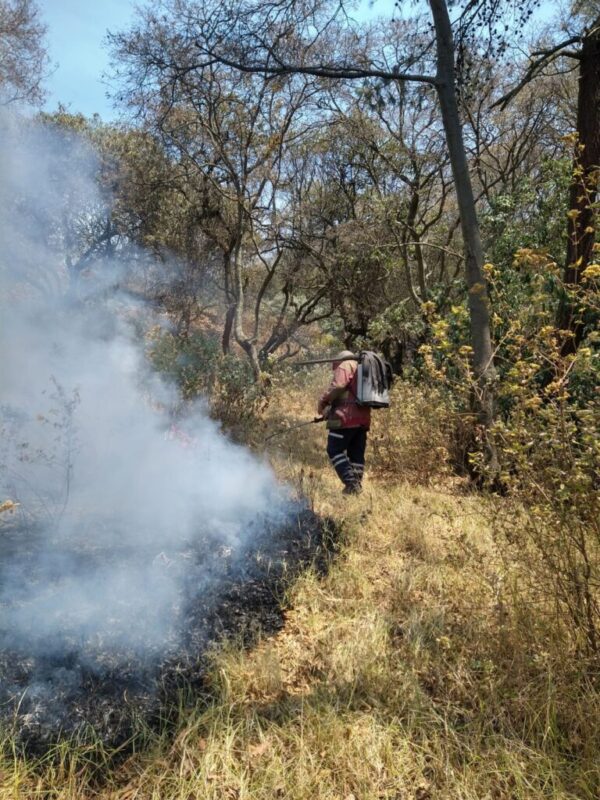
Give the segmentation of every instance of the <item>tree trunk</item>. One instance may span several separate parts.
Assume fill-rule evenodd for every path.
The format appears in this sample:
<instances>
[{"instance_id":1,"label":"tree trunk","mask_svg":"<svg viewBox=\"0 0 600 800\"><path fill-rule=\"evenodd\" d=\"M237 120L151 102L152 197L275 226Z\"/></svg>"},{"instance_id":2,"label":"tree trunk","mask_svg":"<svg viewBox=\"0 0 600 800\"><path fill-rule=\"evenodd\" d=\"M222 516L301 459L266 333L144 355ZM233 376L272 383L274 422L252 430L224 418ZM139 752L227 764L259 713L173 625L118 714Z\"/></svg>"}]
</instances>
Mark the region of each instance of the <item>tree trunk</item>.
<instances>
[{"instance_id":1,"label":"tree trunk","mask_svg":"<svg viewBox=\"0 0 600 800\"><path fill-rule=\"evenodd\" d=\"M256 347L254 343L245 338L238 341L238 343L242 348L246 354L250 362L255 383L259 383L262 381L263 377Z\"/></svg>"},{"instance_id":2,"label":"tree trunk","mask_svg":"<svg viewBox=\"0 0 600 800\"><path fill-rule=\"evenodd\" d=\"M235 313L235 304L230 304L227 309L222 337L221 341L222 345L222 351L224 355L230 355L231 351L231 337Z\"/></svg>"},{"instance_id":3,"label":"tree trunk","mask_svg":"<svg viewBox=\"0 0 600 800\"><path fill-rule=\"evenodd\" d=\"M224 287L225 299L228 304L225 319L224 327L221 342L223 355L231 355L231 340L235 315L235 307L234 296L231 286L231 263L233 246L224 253L223 260Z\"/></svg>"},{"instance_id":4,"label":"tree trunk","mask_svg":"<svg viewBox=\"0 0 600 800\"><path fill-rule=\"evenodd\" d=\"M237 242L234 253L233 266L234 291L235 299L233 308L234 312L233 323L233 331L236 342L245 352L250 362L255 382L260 382L261 378L261 369L258 357L258 353L254 341L249 339L246 335L243 329L244 295L244 285L242 271L242 248L241 241Z\"/></svg>"},{"instance_id":5,"label":"tree trunk","mask_svg":"<svg viewBox=\"0 0 600 800\"><path fill-rule=\"evenodd\" d=\"M402 233L402 254L403 258L408 291L411 298L415 304L416 308L420 310L421 306L427 299L426 294L422 292L420 297L416 293L412 278L410 266L410 253L408 243L411 233L414 228L414 224L418 210L419 198L418 192L413 191L409 206L406 220L406 224ZM401 218L403 214L403 210L399 209L397 215L397 221L402 222ZM423 290L423 285L420 289Z\"/></svg>"},{"instance_id":6,"label":"tree trunk","mask_svg":"<svg viewBox=\"0 0 600 800\"><path fill-rule=\"evenodd\" d=\"M600 164L600 16L592 26L591 33L584 38L580 54L577 121L578 142L573 167L573 181L570 188L569 210L575 212L568 216L567 231L567 248L564 275L566 294L561 302L557 316L557 328L571 333L565 337L561 350L562 355L574 354L584 334L584 325L578 314L577 306L569 295L580 283L582 273L593 259L593 249L595 241L595 215L593 205L597 199Z\"/></svg>"},{"instance_id":7,"label":"tree trunk","mask_svg":"<svg viewBox=\"0 0 600 800\"><path fill-rule=\"evenodd\" d=\"M436 34L437 78L436 86L441 109L443 123L451 164L459 210L465 257L465 276L468 289L468 303L470 315L470 327L474 369L477 380L477 388L475 402L479 421L485 434L491 426L494 418L493 381L495 376L490 326L489 304L486 279L483 273L483 251L460 119L455 84L455 52L451 24L445 0L429 0ZM488 464L492 469L497 469L497 455L491 439L487 435L485 445Z\"/></svg>"}]
</instances>

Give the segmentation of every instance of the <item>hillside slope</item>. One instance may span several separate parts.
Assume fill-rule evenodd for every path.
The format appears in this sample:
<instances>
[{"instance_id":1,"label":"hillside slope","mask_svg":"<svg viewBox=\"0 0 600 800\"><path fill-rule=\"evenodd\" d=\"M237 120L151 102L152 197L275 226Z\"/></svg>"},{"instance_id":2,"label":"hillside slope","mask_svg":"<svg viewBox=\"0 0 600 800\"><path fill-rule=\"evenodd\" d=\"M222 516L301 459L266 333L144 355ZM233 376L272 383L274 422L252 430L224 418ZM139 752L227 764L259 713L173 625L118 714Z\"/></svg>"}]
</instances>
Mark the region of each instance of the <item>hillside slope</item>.
<instances>
[{"instance_id":1,"label":"hillside slope","mask_svg":"<svg viewBox=\"0 0 600 800\"><path fill-rule=\"evenodd\" d=\"M598 693L578 675L577 666L558 663L550 640L535 648L538 622L509 604L511 572L497 556L488 521L502 511L502 501L487 500L447 473L431 400L404 389L393 417L378 416L371 439L371 468L362 497L344 497L324 454L325 430L317 425L270 440L266 452L278 474L304 494L318 512L335 519L341 544L326 576L306 573L289 588L285 629L248 652L232 643L213 655L210 697L183 714L177 734L157 738L148 751L134 754L114 774L103 774L98 789L84 788L86 761L63 754L60 768L45 769L37 778L18 761L6 765L0 777L0 798L56 797L113 800L200 800L234 798L241 800L374 800L595 798L600 787L599 736L600 703ZM279 387L255 441L280 428L311 417L320 373L309 386ZM390 451L396 454L395 471L390 468Z\"/></svg>"}]
</instances>

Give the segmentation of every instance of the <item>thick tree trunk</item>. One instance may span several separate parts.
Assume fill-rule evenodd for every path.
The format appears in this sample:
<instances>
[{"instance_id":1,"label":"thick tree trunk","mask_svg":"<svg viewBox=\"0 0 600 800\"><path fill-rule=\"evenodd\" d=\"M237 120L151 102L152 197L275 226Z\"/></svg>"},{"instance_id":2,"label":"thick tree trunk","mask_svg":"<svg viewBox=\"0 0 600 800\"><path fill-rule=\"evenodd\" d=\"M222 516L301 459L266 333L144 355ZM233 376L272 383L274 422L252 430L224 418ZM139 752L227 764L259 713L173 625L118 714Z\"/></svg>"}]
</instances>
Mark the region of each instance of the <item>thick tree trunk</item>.
<instances>
[{"instance_id":1,"label":"thick tree trunk","mask_svg":"<svg viewBox=\"0 0 600 800\"><path fill-rule=\"evenodd\" d=\"M468 289L468 300L474 372L477 378L476 409L482 429L487 432L493 423L494 415L493 380L495 375L490 327L490 318L486 279L483 273L483 250L459 113L455 83L455 54L452 30L447 7L445 0L429 0L436 35L437 68L436 83L459 209L465 257L465 276ZM497 456L492 442L488 437L486 443L488 465L494 469L497 465Z\"/></svg>"},{"instance_id":2,"label":"thick tree trunk","mask_svg":"<svg viewBox=\"0 0 600 800\"><path fill-rule=\"evenodd\" d=\"M573 171L574 179L570 189L569 210L575 212L569 215L567 229L568 236L564 278L567 291L574 289L580 282L582 273L593 259L593 249L595 241L595 216L593 205L597 200L600 165L600 16L592 26L591 32L583 41L580 56L577 122L578 144ZM584 332L583 321L579 318L576 305L567 295L560 304L557 317L557 326L560 330L569 331L571 335L565 336L561 354L567 355L576 351Z\"/></svg>"}]
</instances>

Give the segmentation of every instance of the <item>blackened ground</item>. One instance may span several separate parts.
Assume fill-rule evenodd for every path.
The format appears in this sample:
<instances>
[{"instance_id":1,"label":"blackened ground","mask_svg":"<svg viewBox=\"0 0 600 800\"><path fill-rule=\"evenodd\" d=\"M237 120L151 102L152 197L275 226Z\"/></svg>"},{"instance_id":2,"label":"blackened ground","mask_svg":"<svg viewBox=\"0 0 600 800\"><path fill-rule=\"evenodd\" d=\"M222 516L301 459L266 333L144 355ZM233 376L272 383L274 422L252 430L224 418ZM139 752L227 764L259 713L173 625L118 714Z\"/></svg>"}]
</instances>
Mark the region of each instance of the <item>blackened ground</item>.
<instances>
[{"instance_id":1,"label":"blackened ground","mask_svg":"<svg viewBox=\"0 0 600 800\"><path fill-rule=\"evenodd\" d=\"M241 635L249 644L258 632L273 633L283 625L282 599L287 583L310 565L324 571L335 548L335 532L332 523L299 506L284 525L264 525L242 546L224 546L212 536L201 538L181 556L187 561L173 624L162 644L143 655L124 644L103 647L101 636L91 643L68 636L45 647L29 647L21 641L12 646L0 619L3 647L0 653L0 725L12 725L16 737L30 753L41 753L62 737L101 741L110 748L132 739L142 721L151 725L166 718L183 691L201 692L206 668L205 657L209 646L224 638ZM4 547L9 547L12 536L4 535ZM165 557L167 569L174 559ZM128 622L135 631L135 618ZM23 541L24 530L17 531Z\"/></svg>"}]
</instances>

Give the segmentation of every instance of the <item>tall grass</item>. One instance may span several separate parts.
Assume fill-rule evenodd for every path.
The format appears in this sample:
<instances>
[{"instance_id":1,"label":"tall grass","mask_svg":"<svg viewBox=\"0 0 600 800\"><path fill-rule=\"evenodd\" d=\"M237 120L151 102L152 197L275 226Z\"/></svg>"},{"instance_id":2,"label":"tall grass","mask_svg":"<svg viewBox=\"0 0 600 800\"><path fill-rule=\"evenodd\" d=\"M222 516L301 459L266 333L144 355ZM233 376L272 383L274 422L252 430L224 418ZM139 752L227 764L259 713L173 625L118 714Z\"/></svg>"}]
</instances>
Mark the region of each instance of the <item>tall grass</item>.
<instances>
[{"instance_id":1,"label":"tall grass","mask_svg":"<svg viewBox=\"0 0 600 800\"><path fill-rule=\"evenodd\" d=\"M527 800L538 798L591 800L600 794L600 695L595 680L572 659L549 619L513 600L520 567L499 556L489 522L505 507L503 498L486 498L447 478L446 458L411 439L420 415L435 415L437 404L423 393L415 393L407 414L416 424L389 447L404 467L394 472L373 447L363 496L342 498L336 476L325 460L323 430L314 425L270 442L269 456L280 477L307 490L317 511L334 516L345 532L342 549L325 577L309 570L288 590L285 628L248 651L235 641L211 653L208 696L191 709L182 710L175 731L152 734L144 750L133 754L116 769L107 766L100 777L85 751L67 747L37 765L11 753L8 741L0 774L0 798L101 798L105 800L310 800L435 800ZM324 375L317 374L310 385L277 388L264 423L266 433L312 416L312 400ZM385 436L386 421L379 416L375 431ZM420 470L423 485L415 484Z\"/></svg>"}]
</instances>

